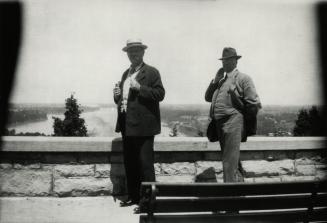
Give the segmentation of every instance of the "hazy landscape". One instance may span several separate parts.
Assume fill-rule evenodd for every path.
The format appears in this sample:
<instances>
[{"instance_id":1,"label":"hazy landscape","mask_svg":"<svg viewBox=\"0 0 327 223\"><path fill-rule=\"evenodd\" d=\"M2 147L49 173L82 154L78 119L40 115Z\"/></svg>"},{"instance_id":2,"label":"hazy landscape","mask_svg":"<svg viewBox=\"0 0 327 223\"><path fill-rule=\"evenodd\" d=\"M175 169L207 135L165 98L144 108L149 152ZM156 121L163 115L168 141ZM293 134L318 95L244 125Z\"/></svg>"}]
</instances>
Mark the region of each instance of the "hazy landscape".
<instances>
[{"instance_id":1,"label":"hazy landscape","mask_svg":"<svg viewBox=\"0 0 327 223\"><path fill-rule=\"evenodd\" d=\"M16 134L39 133L50 137L53 133L53 117L64 118L63 114L65 110L64 105L58 104L12 104L9 113L9 120L7 125L7 129ZM209 105L200 104L196 105L161 105L162 129L160 136L187 136L198 137L205 136L205 132L208 122L208 115ZM311 106L266 106L258 113L258 127L257 136L292 136L295 123L299 110L303 108L307 109ZM117 114L115 105L111 104L92 105L82 106L83 111L81 117L85 119L88 132L88 136L92 137L99 136L115 137L120 135L114 132Z\"/></svg>"}]
</instances>

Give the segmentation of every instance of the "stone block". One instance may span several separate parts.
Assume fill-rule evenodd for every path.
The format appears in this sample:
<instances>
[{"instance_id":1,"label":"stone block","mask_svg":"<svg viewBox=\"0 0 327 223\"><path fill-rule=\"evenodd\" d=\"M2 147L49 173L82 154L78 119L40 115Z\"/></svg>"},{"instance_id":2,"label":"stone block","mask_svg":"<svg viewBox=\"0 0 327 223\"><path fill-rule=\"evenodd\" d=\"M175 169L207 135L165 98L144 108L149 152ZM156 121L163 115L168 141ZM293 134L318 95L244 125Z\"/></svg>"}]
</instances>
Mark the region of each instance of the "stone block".
<instances>
[{"instance_id":1,"label":"stone block","mask_svg":"<svg viewBox=\"0 0 327 223\"><path fill-rule=\"evenodd\" d=\"M222 173L223 169L222 168L222 163L217 161L199 161L195 163L196 171L196 178L199 179L199 178L210 179L216 178L216 174L218 173Z\"/></svg>"},{"instance_id":2,"label":"stone block","mask_svg":"<svg viewBox=\"0 0 327 223\"><path fill-rule=\"evenodd\" d=\"M321 158L316 160L316 164L321 165L327 165L327 158Z\"/></svg>"},{"instance_id":3,"label":"stone block","mask_svg":"<svg viewBox=\"0 0 327 223\"><path fill-rule=\"evenodd\" d=\"M281 178L282 182L286 182L299 181L306 181L315 180L315 176L291 176L283 175L285 176L281 176Z\"/></svg>"},{"instance_id":4,"label":"stone block","mask_svg":"<svg viewBox=\"0 0 327 223\"><path fill-rule=\"evenodd\" d=\"M95 167L95 177L103 178L103 177L107 178L105 177L110 177L111 171L111 164L96 164Z\"/></svg>"},{"instance_id":5,"label":"stone block","mask_svg":"<svg viewBox=\"0 0 327 223\"><path fill-rule=\"evenodd\" d=\"M156 182L171 183L191 183L195 182L194 176L192 175L160 175L156 176Z\"/></svg>"},{"instance_id":6,"label":"stone block","mask_svg":"<svg viewBox=\"0 0 327 223\"><path fill-rule=\"evenodd\" d=\"M326 171L327 171L327 165L325 164L316 164L315 167L317 170Z\"/></svg>"},{"instance_id":7,"label":"stone block","mask_svg":"<svg viewBox=\"0 0 327 223\"><path fill-rule=\"evenodd\" d=\"M50 171L54 171L53 170L56 165L54 164L41 164L41 169Z\"/></svg>"},{"instance_id":8,"label":"stone block","mask_svg":"<svg viewBox=\"0 0 327 223\"><path fill-rule=\"evenodd\" d=\"M279 177L256 177L258 178L253 178L253 182L258 183L262 183L277 182L281 182L281 178Z\"/></svg>"},{"instance_id":9,"label":"stone block","mask_svg":"<svg viewBox=\"0 0 327 223\"><path fill-rule=\"evenodd\" d=\"M56 165L54 169L55 177L72 177L89 176L94 176L94 165Z\"/></svg>"},{"instance_id":10,"label":"stone block","mask_svg":"<svg viewBox=\"0 0 327 223\"><path fill-rule=\"evenodd\" d=\"M276 176L288 174L293 174L294 172L294 161L292 160L284 160L268 162L268 161L263 160L255 161L242 161L242 165L245 172L245 177L262 177L266 176L267 177L272 176Z\"/></svg>"},{"instance_id":11,"label":"stone block","mask_svg":"<svg viewBox=\"0 0 327 223\"><path fill-rule=\"evenodd\" d=\"M327 179L327 174L326 170L317 170L316 173L316 179L320 180Z\"/></svg>"},{"instance_id":12,"label":"stone block","mask_svg":"<svg viewBox=\"0 0 327 223\"><path fill-rule=\"evenodd\" d=\"M48 196L51 192L52 175L51 171L41 170L27 170L23 169L21 170L13 169L8 170L4 170L0 171L0 191L1 195L10 196L14 195L15 196Z\"/></svg>"},{"instance_id":13,"label":"stone block","mask_svg":"<svg viewBox=\"0 0 327 223\"><path fill-rule=\"evenodd\" d=\"M25 165L19 164L18 165L17 163L13 165L14 169L39 169L41 168L41 164L39 163Z\"/></svg>"},{"instance_id":14,"label":"stone block","mask_svg":"<svg viewBox=\"0 0 327 223\"><path fill-rule=\"evenodd\" d=\"M325 164L319 164L315 165L316 169L316 177L318 180L327 179L327 165Z\"/></svg>"},{"instance_id":15,"label":"stone block","mask_svg":"<svg viewBox=\"0 0 327 223\"><path fill-rule=\"evenodd\" d=\"M161 164L159 163L155 163L154 166L156 176L157 175L161 174Z\"/></svg>"},{"instance_id":16,"label":"stone block","mask_svg":"<svg viewBox=\"0 0 327 223\"><path fill-rule=\"evenodd\" d=\"M317 162L313 159L311 159L304 157L300 158L295 160L295 165L312 165L316 163Z\"/></svg>"},{"instance_id":17,"label":"stone block","mask_svg":"<svg viewBox=\"0 0 327 223\"><path fill-rule=\"evenodd\" d=\"M1 163L0 165L0 169L10 169L14 166L12 164L8 163Z\"/></svg>"},{"instance_id":18,"label":"stone block","mask_svg":"<svg viewBox=\"0 0 327 223\"><path fill-rule=\"evenodd\" d=\"M294 174L301 176L314 176L316 174L316 170L315 165L296 165L296 173Z\"/></svg>"},{"instance_id":19,"label":"stone block","mask_svg":"<svg viewBox=\"0 0 327 223\"><path fill-rule=\"evenodd\" d=\"M161 163L162 173L170 175L176 175L187 174L194 175L196 170L195 171L195 167L194 163L184 162L178 162L174 163Z\"/></svg>"},{"instance_id":20,"label":"stone block","mask_svg":"<svg viewBox=\"0 0 327 223\"><path fill-rule=\"evenodd\" d=\"M95 177L108 177L113 176L125 176L125 169L123 164L96 164L95 167Z\"/></svg>"},{"instance_id":21,"label":"stone block","mask_svg":"<svg viewBox=\"0 0 327 223\"><path fill-rule=\"evenodd\" d=\"M110 178L101 178L87 177L84 177L80 178L63 178L55 179L54 184L54 192L59 196L89 196L102 194L104 195L108 195L112 194L113 188L113 183Z\"/></svg>"}]
</instances>

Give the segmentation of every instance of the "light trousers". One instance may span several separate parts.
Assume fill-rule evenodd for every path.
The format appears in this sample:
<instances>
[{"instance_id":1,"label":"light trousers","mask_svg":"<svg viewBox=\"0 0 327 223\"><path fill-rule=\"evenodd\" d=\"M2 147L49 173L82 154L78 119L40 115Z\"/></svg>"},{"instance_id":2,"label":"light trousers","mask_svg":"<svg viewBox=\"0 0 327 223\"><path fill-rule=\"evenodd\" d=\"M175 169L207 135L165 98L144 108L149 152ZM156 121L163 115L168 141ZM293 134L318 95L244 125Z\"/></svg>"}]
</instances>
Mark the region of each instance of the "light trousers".
<instances>
[{"instance_id":1,"label":"light trousers","mask_svg":"<svg viewBox=\"0 0 327 223\"><path fill-rule=\"evenodd\" d=\"M244 133L244 124L243 115L240 113L235 113L230 116L226 117L216 120L216 127L222 152L223 176L224 182L243 182L242 169L240 161L240 147L242 136Z\"/></svg>"}]
</instances>

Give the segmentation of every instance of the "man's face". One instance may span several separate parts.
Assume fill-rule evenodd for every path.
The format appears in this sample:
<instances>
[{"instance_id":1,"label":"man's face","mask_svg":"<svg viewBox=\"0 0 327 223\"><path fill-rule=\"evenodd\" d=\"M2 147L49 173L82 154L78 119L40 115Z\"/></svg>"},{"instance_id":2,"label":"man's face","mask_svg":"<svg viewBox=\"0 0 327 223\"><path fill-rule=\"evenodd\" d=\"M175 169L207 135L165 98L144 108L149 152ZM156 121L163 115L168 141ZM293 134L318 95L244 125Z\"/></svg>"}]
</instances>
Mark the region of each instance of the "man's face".
<instances>
[{"instance_id":1,"label":"man's face","mask_svg":"<svg viewBox=\"0 0 327 223\"><path fill-rule=\"evenodd\" d=\"M139 47L132 47L127 50L127 54L129 59L132 64L132 65L136 66L143 62L144 50L143 48Z\"/></svg>"},{"instance_id":2,"label":"man's face","mask_svg":"<svg viewBox=\"0 0 327 223\"><path fill-rule=\"evenodd\" d=\"M232 58L224 59L222 61L223 68L227 73L232 71L235 67L236 69L237 62L237 58L233 57Z\"/></svg>"}]
</instances>

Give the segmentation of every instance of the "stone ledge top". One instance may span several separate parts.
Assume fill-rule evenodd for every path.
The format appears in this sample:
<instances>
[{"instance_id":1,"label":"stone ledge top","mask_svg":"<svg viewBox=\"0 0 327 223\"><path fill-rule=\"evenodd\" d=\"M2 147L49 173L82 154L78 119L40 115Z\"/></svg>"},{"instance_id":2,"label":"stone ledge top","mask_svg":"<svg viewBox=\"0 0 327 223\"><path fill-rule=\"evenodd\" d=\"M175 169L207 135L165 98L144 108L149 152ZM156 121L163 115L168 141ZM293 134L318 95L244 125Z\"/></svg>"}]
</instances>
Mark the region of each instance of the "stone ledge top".
<instances>
[{"instance_id":1,"label":"stone ledge top","mask_svg":"<svg viewBox=\"0 0 327 223\"><path fill-rule=\"evenodd\" d=\"M121 138L107 137L60 137L10 136L1 137L3 141L2 144L1 151L6 152L122 152ZM326 148L326 137L249 137L247 143L241 143L241 150L251 151L288 150L313 150ZM215 151L220 150L219 143L209 143L206 137L155 137L155 151L165 152L180 151Z\"/></svg>"}]
</instances>

